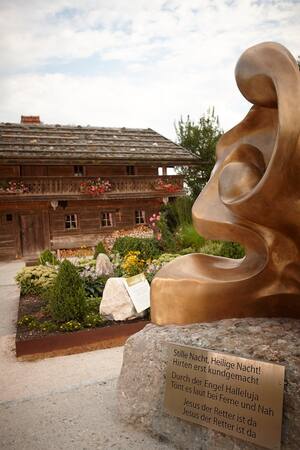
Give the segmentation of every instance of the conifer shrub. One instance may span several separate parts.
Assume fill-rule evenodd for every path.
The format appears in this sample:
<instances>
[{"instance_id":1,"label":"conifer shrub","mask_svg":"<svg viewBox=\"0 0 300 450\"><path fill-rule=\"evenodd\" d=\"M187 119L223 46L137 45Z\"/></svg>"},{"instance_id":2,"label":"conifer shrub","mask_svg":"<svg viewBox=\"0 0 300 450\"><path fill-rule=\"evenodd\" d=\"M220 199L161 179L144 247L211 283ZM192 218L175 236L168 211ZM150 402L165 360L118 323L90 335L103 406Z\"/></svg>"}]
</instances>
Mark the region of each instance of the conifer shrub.
<instances>
[{"instance_id":1,"label":"conifer shrub","mask_svg":"<svg viewBox=\"0 0 300 450\"><path fill-rule=\"evenodd\" d=\"M96 246L94 252L94 259L98 258L97 257L100 253L107 254L107 252L102 241L99 241Z\"/></svg>"},{"instance_id":2,"label":"conifer shrub","mask_svg":"<svg viewBox=\"0 0 300 450\"><path fill-rule=\"evenodd\" d=\"M48 299L50 312L53 319L58 322L65 322L74 320L76 321L80 321L84 319L86 311L86 303L85 292L82 280L79 275L74 265L69 260L65 260L61 263L57 277L52 289L50 290Z\"/></svg>"}]
</instances>

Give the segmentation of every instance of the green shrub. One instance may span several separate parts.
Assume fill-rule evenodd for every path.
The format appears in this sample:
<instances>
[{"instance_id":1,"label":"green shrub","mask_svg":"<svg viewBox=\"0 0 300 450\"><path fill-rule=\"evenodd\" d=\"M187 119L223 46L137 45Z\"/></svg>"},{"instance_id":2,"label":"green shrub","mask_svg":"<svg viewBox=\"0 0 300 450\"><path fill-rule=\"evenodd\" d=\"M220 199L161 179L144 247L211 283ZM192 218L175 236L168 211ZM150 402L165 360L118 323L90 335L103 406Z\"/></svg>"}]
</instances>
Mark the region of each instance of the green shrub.
<instances>
[{"instance_id":1,"label":"green shrub","mask_svg":"<svg viewBox=\"0 0 300 450\"><path fill-rule=\"evenodd\" d=\"M116 253L111 255L111 260L113 267L113 276L116 277L122 277L123 275L123 271L122 267L123 259L119 253Z\"/></svg>"},{"instance_id":2,"label":"green shrub","mask_svg":"<svg viewBox=\"0 0 300 450\"><path fill-rule=\"evenodd\" d=\"M43 265L47 265L47 263L51 265L58 265L59 263L59 261L53 253L48 249L46 249L40 254L39 259L39 264Z\"/></svg>"},{"instance_id":3,"label":"green shrub","mask_svg":"<svg viewBox=\"0 0 300 450\"><path fill-rule=\"evenodd\" d=\"M222 244L222 256L229 258L238 259L243 258L245 255L245 250L243 246L236 242L223 241Z\"/></svg>"},{"instance_id":4,"label":"green shrub","mask_svg":"<svg viewBox=\"0 0 300 450\"><path fill-rule=\"evenodd\" d=\"M84 281L84 288L87 296L90 297L102 297L104 288L108 278L110 278L106 276L100 276L102 277L98 277L95 279L85 278Z\"/></svg>"},{"instance_id":5,"label":"green shrub","mask_svg":"<svg viewBox=\"0 0 300 450\"><path fill-rule=\"evenodd\" d=\"M179 252L180 255L186 255L188 254L195 253L195 249L191 247L186 247L188 248L184 248L181 250Z\"/></svg>"},{"instance_id":6,"label":"green shrub","mask_svg":"<svg viewBox=\"0 0 300 450\"><path fill-rule=\"evenodd\" d=\"M96 259L85 258L81 258L73 262L73 263L79 271L81 271L87 268L94 267L95 269L96 265Z\"/></svg>"},{"instance_id":7,"label":"green shrub","mask_svg":"<svg viewBox=\"0 0 300 450\"><path fill-rule=\"evenodd\" d=\"M175 202L170 202L161 207L161 214L164 214L167 225L170 231L175 232L179 225L179 219L177 213L177 212L174 206Z\"/></svg>"},{"instance_id":8,"label":"green shrub","mask_svg":"<svg viewBox=\"0 0 300 450\"><path fill-rule=\"evenodd\" d=\"M215 256L223 256L221 255L222 251L222 242L220 241L212 241L208 240L202 247L199 251L202 253Z\"/></svg>"},{"instance_id":9,"label":"green shrub","mask_svg":"<svg viewBox=\"0 0 300 450\"><path fill-rule=\"evenodd\" d=\"M192 223L192 216L191 212L193 203L193 201L190 197L186 196L187 197L180 197L175 200L170 202L166 205L162 207L162 211L165 217L168 227L171 231L175 231L179 226L183 226Z\"/></svg>"},{"instance_id":10,"label":"green shrub","mask_svg":"<svg viewBox=\"0 0 300 450\"><path fill-rule=\"evenodd\" d=\"M96 259L98 255L98 254L102 253L107 254L107 252L105 248L103 243L101 242L102 241L98 242L96 246L94 252L94 254L93 258Z\"/></svg>"},{"instance_id":11,"label":"green shrub","mask_svg":"<svg viewBox=\"0 0 300 450\"><path fill-rule=\"evenodd\" d=\"M36 330L46 332L48 333L60 330L61 331L74 331L82 328L80 322L76 321L71 321L61 324L60 326L56 323L52 321L45 321L41 322L33 316L27 315L22 317L22 319L18 321L18 325L24 326L29 330ZM94 326L99 326L98 324Z\"/></svg>"},{"instance_id":12,"label":"green shrub","mask_svg":"<svg viewBox=\"0 0 300 450\"><path fill-rule=\"evenodd\" d=\"M149 284L151 284L151 283L153 279L156 274L156 270L155 272L149 272L151 271L147 272L146 271L145 276Z\"/></svg>"},{"instance_id":13,"label":"green shrub","mask_svg":"<svg viewBox=\"0 0 300 450\"><path fill-rule=\"evenodd\" d=\"M18 322L19 327L20 326L24 326L30 330L38 330L48 332L56 331L58 328L57 324L52 321L48 321L40 322L38 319L31 315L24 315Z\"/></svg>"},{"instance_id":14,"label":"green shrub","mask_svg":"<svg viewBox=\"0 0 300 450\"><path fill-rule=\"evenodd\" d=\"M175 210L177 214L179 227L180 226L186 225L188 224L192 224L192 207L194 202L192 198L187 196L185 197L180 197L175 200L174 205Z\"/></svg>"},{"instance_id":15,"label":"green shrub","mask_svg":"<svg viewBox=\"0 0 300 450\"><path fill-rule=\"evenodd\" d=\"M205 240L202 236L198 234L193 225L187 225L189 224L182 226L179 232L177 237L179 244L182 249L190 247L190 248L194 249L194 251L199 249L200 248L205 244Z\"/></svg>"},{"instance_id":16,"label":"green shrub","mask_svg":"<svg viewBox=\"0 0 300 450\"><path fill-rule=\"evenodd\" d=\"M101 298L99 297L91 297L86 299L86 310L87 314L90 314L95 313L95 314L99 313L99 308L101 300Z\"/></svg>"},{"instance_id":17,"label":"green shrub","mask_svg":"<svg viewBox=\"0 0 300 450\"><path fill-rule=\"evenodd\" d=\"M61 331L68 332L77 331L83 328L80 322L76 320L69 320L69 321L64 323L59 326L59 330Z\"/></svg>"},{"instance_id":18,"label":"green shrub","mask_svg":"<svg viewBox=\"0 0 300 450\"><path fill-rule=\"evenodd\" d=\"M18 325L20 326L24 326L28 327L31 324L35 322L37 322L37 320L34 316L30 315L25 315L18 321Z\"/></svg>"},{"instance_id":19,"label":"green shrub","mask_svg":"<svg viewBox=\"0 0 300 450\"><path fill-rule=\"evenodd\" d=\"M151 259L158 257L161 252L158 243L156 239L152 238L139 238L127 236L116 239L112 249L114 253L119 253L122 258L131 251L139 251L142 258L146 260Z\"/></svg>"},{"instance_id":20,"label":"green shrub","mask_svg":"<svg viewBox=\"0 0 300 450\"><path fill-rule=\"evenodd\" d=\"M141 255L139 251L130 251L130 252L126 254L121 265L121 268L123 272L123 276L130 277L138 274L144 271L146 265L146 261L145 260L141 258Z\"/></svg>"},{"instance_id":21,"label":"green shrub","mask_svg":"<svg viewBox=\"0 0 300 450\"><path fill-rule=\"evenodd\" d=\"M164 252L175 252L177 248L176 240L174 238L174 233L172 233L168 227L164 213L161 213L160 218L161 219L157 222L157 226L159 230L160 234L159 246L163 251Z\"/></svg>"},{"instance_id":22,"label":"green shrub","mask_svg":"<svg viewBox=\"0 0 300 450\"><path fill-rule=\"evenodd\" d=\"M83 286L87 297L101 297L107 280L110 277L106 276L99 276L96 272L95 267L87 265L85 268L79 268L80 273L80 277L83 282Z\"/></svg>"},{"instance_id":23,"label":"green shrub","mask_svg":"<svg viewBox=\"0 0 300 450\"><path fill-rule=\"evenodd\" d=\"M239 243L226 241L210 241L208 240L200 250L201 253L210 254L210 255L219 256L235 259L239 259L244 257L245 251L243 247Z\"/></svg>"},{"instance_id":24,"label":"green shrub","mask_svg":"<svg viewBox=\"0 0 300 450\"><path fill-rule=\"evenodd\" d=\"M99 313L91 313L86 315L83 325L86 328L97 327L102 326L105 322L103 318L101 317Z\"/></svg>"},{"instance_id":25,"label":"green shrub","mask_svg":"<svg viewBox=\"0 0 300 450\"><path fill-rule=\"evenodd\" d=\"M158 262L161 266L171 261L179 256L180 256L180 254L172 253L164 253L155 261Z\"/></svg>"},{"instance_id":26,"label":"green shrub","mask_svg":"<svg viewBox=\"0 0 300 450\"><path fill-rule=\"evenodd\" d=\"M63 332L76 331L85 328L99 327L104 325L106 322L99 313L100 298L91 298L87 300L86 314L82 321L74 320L70 320L60 324L55 322L51 320L41 321L32 315L24 315L18 322L19 326L25 327L29 330L38 330L44 332L49 333L57 331L65 331Z\"/></svg>"},{"instance_id":27,"label":"green shrub","mask_svg":"<svg viewBox=\"0 0 300 450\"><path fill-rule=\"evenodd\" d=\"M155 275L163 266L171 261L177 257L181 255L173 253L172 253L163 253L163 254L159 256L160 257L156 259L151 262L148 266L146 272L145 270L145 275L149 283L151 283Z\"/></svg>"},{"instance_id":28,"label":"green shrub","mask_svg":"<svg viewBox=\"0 0 300 450\"><path fill-rule=\"evenodd\" d=\"M21 270L17 275L15 279L21 290L21 294L24 295L31 294L40 295L52 287L56 279L57 275L57 270L54 266L49 266L37 265L39 266L26 267Z\"/></svg>"},{"instance_id":29,"label":"green shrub","mask_svg":"<svg viewBox=\"0 0 300 450\"><path fill-rule=\"evenodd\" d=\"M48 332L53 332L58 330L58 326L55 322L51 321L44 321L39 324L39 328L41 331Z\"/></svg>"},{"instance_id":30,"label":"green shrub","mask_svg":"<svg viewBox=\"0 0 300 450\"><path fill-rule=\"evenodd\" d=\"M124 274L122 269L121 267L117 267L114 269L114 273L113 276L116 277L123 277Z\"/></svg>"},{"instance_id":31,"label":"green shrub","mask_svg":"<svg viewBox=\"0 0 300 450\"><path fill-rule=\"evenodd\" d=\"M83 283L74 265L66 259L61 263L57 277L52 289L50 291L48 297L51 315L54 320L59 322L63 322L75 320L79 321L84 318L86 311L86 301Z\"/></svg>"}]
</instances>

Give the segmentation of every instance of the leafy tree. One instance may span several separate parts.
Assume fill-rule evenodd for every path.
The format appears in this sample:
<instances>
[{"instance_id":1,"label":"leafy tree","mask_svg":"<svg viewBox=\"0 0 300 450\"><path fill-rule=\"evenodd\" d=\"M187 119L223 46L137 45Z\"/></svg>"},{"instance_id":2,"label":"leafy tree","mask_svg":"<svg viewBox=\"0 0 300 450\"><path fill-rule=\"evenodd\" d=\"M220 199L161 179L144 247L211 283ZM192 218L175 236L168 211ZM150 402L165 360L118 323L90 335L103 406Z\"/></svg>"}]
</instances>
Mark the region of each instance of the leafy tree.
<instances>
[{"instance_id":1,"label":"leafy tree","mask_svg":"<svg viewBox=\"0 0 300 450\"><path fill-rule=\"evenodd\" d=\"M197 197L208 181L216 160L215 153L216 144L222 133L219 124L219 120L213 109L208 111L196 122L192 121L188 115L186 121L181 118L175 126L178 142L182 146L190 151L199 158L200 165L196 167L184 167L179 169L179 173L183 174L191 195L194 200Z\"/></svg>"}]
</instances>

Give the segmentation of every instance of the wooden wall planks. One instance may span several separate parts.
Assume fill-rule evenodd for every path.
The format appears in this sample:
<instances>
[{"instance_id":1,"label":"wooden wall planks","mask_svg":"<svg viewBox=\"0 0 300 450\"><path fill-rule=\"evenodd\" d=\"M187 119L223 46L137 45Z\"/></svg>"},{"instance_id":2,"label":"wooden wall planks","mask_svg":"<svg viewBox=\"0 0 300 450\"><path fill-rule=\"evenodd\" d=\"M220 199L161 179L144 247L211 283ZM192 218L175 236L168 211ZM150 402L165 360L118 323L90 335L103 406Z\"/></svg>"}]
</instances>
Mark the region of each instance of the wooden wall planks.
<instances>
[{"instance_id":1,"label":"wooden wall planks","mask_svg":"<svg viewBox=\"0 0 300 450\"><path fill-rule=\"evenodd\" d=\"M38 253L45 248L53 249L79 247L83 245L93 246L101 239L117 229L130 228L135 225L135 210L140 209L146 212L146 222L152 214L159 211L162 201L156 197L147 199L107 200L72 200L54 210L51 206L49 201L8 202L0 205L0 259L12 259ZM65 216L70 214L77 214L78 224L78 229L65 229ZM102 227L100 218L101 212L111 212L113 216L113 227ZM7 216L12 216L12 221L7 221ZM23 233L27 233L25 239Z\"/></svg>"}]
</instances>

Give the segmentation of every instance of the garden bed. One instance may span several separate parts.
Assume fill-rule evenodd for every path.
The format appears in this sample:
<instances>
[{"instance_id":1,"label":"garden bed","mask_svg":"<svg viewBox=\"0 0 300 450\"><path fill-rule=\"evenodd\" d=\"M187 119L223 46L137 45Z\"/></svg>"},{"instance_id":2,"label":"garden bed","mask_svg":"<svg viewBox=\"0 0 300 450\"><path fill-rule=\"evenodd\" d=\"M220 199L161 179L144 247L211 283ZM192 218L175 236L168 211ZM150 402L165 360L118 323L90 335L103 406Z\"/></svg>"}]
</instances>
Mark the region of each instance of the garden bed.
<instances>
[{"instance_id":1,"label":"garden bed","mask_svg":"<svg viewBox=\"0 0 300 450\"><path fill-rule=\"evenodd\" d=\"M237 243L214 241L206 241L198 234L190 223L190 209L188 215L171 214L174 205L170 204L169 219L172 218L173 228L168 229L167 212L152 215L149 220L154 236L146 239L134 236L118 236L113 245L105 247L101 241L96 244L94 250L84 248L67 250L58 258L48 248L39 255L38 265L24 268L17 274L16 279L22 294L20 305L16 344L17 357L35 358L74 353L115 346L122 345L130 335L142 329L149 321L107 322L98 311L108 277L130 277L144 272L149 284L159 269L178 256L199 251L209 254L241 259L244 255L244 249ZM183 216L181 223L178 219Z\"/></svg>"},{"instance_id":2,"label":"garden bed","mask_svg":"<svg viewBox=\"0 0 300 450\"><path fill-rule=\"evenodd\" d=\"M94 328L88 328L70 332L55 331L29 330L26 326L18 324L16 336L16 356L23 360L31 360L62 355L66 355L119 346L123 345L128 337L144 328L148 321L137 319L131 321L117 322L105 321L100 327ZM38 296L30 295L20 297L18 320L27 315L31 315L37 318L40 322L47 321L47 313L44 312L43 308L45 304Z\"/></svg>"}]
</instances>

